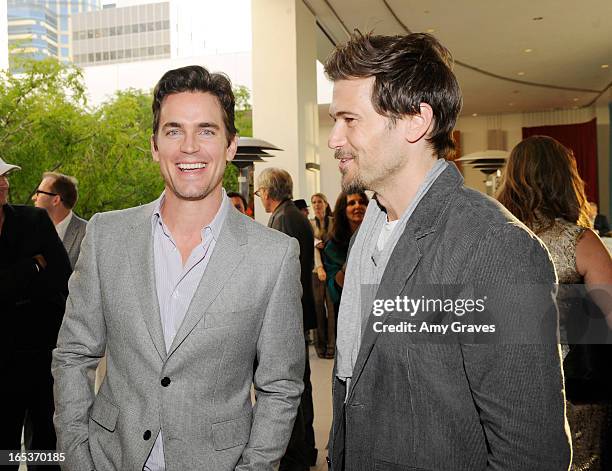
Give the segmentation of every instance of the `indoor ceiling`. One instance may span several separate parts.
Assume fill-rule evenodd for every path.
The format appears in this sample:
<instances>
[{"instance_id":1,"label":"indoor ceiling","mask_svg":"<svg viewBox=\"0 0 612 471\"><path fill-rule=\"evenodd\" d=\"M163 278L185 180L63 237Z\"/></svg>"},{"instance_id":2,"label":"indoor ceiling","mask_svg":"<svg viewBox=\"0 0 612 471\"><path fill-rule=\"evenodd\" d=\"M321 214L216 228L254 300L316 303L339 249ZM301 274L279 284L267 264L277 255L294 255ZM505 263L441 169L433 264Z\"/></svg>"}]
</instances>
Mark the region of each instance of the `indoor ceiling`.
<instances>
[{"instance_id":1,"label":"indoor ceiling","mask_svg":"<svg viewBox=\"0 0 612 471\"><path fill-rule=\"evenodd\" d=\"M351 30L372 31L378 34L404 34L408 32L431 32L453 53L456 71L464 96L463 115L544 111L556 109L568 109L612 102L612 0L593 0L586 2L563 0L482 0L460 1L434 0L302 0L316 17L318 28L318 58L323 62L335 44L345 42Z\"/></svg>"}]
</instances>

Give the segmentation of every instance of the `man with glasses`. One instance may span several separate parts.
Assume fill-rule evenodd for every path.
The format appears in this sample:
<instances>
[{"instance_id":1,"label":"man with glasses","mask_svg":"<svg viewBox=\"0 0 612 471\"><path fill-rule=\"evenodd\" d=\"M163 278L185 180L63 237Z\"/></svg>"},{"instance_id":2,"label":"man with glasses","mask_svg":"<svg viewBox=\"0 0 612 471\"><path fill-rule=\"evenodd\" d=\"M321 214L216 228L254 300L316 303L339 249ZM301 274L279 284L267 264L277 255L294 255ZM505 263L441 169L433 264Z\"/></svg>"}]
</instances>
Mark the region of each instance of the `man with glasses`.
<instances>
[{"instance_id":1,"label":"man with glasses","mask_svg":"<svg viewBox=\"0 0 612 471\"><path fill-rule=\"evenodd\" d=\"M52 420L53 412L52 378L50 370L51 356L64 311L68 279L71 272L68 256L46 212L37 208L8 204L9 181L8 174L21 168L7 163L0 159L0 309L2 315L2 328L0 336L0 376L4 381L0 393L0 415L2 422L0 429L0 450L20 451L21 445L21 436L24 429L26 451L44 450L48 451L56 449L56 438ZM46 465L45 470L60 468ZM30 464L28 469L38 469ZM13 468L18 469L18 462Z\"/></svg>"},{"instance_id":2,"label":"man with glasses","mask_svg":"<svg viewBox=\"0 0 612 471\"><path fill-rule=\"evenodd\" d=\"M292 200L293 194L293 185L291 175L286 171L279 168L267 168L262 171L257 180L257 190L254 194L260 198L267 213L271 213L268 226L294 238L299 242L301 274L302 296L301 300L302 304L304 328L304 335L308 330L316 328L316 319L314 311L314 301L311 275L314 264L314 237L312 227L306 216L298 209ZM306 469L310 466L315 466L318 452L315 446L313 423L314 418L308 349L305 342L306 347L304 381L304 389L297 417L287 451L280 464L279 471L301 471Z\"/></svg>"},{"instance_id":3,"label":"man with glasses","mask_svg":"<svg viewBox=\"0 0 612 471\"><path fill-rule=\"evenodd\" d=\"M43 174L43 178L32 198L36 207L46 209L68 253L73 270L79 255L81 243L86 231L87 221L74 214L72 210L77 202L78 196L77 182L75 178L55 172L47 172Z\"/></svg>"}]
</instances>

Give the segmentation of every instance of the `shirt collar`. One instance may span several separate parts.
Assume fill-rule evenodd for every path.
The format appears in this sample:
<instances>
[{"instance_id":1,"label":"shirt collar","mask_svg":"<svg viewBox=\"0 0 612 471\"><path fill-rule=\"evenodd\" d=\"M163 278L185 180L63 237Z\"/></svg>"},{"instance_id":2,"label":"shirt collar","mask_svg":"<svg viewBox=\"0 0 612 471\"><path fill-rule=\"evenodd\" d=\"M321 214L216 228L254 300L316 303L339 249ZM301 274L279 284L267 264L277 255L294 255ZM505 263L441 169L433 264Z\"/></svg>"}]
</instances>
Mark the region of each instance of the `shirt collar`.
<instances>
[{"instance_id":1,"label":"shirt collar","mask_svg":"<svg viewBox=\"0 0 612 471\"><path fill-rule=\"evenodd\" d=\"M203 243L205 239L205 231L208 229L212 235L215 241L217 241L220 235L223 224L227 215L230 202L228 197L224 188L222 188L222 199L221 204L216 214L210 223L201 229L202 239ZM165 199L165 189L156 202L152 215L152 224L155 229L156 224L160 224L166 235L170 235L163 221L161 213L161 208Z\"/></svg>"},{"instance_id":2,"label":"shirt collar","mask_svg":"<svg viewBox=\"0 0 612 471\"><path fill-rule=\"evenodd\" d=\"M55 226L57 232L61 240L62 239L63 240L67 230L67 228L73 216L73 212L71 210L66 217L60 222L56 225Z\"/></svg>"}]
</instances>

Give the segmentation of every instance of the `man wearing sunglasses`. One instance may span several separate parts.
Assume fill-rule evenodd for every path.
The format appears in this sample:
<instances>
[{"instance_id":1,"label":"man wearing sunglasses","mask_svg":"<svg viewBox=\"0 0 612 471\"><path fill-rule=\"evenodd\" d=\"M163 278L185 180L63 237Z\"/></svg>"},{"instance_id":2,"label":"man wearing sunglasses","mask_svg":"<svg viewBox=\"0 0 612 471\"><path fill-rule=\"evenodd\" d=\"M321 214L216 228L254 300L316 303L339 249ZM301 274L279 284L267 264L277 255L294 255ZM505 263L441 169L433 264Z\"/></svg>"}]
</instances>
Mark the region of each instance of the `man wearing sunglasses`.
<instances>
[{"instance_id":1,"label":"man wearing sunglasses","mask_svg":"<svg viewBox=\"0 0 612 471\"><path fill-rule=\"evenodd\" d=\"M79 255L81 243L86 231L87 221L74 214L72 210L78 199L77 181L73 177L54 172L47 172L43 174L43 179L32 197L36 207L46 209L68 253L72 269L74 267Z\"/></svg>"}]
</instances>

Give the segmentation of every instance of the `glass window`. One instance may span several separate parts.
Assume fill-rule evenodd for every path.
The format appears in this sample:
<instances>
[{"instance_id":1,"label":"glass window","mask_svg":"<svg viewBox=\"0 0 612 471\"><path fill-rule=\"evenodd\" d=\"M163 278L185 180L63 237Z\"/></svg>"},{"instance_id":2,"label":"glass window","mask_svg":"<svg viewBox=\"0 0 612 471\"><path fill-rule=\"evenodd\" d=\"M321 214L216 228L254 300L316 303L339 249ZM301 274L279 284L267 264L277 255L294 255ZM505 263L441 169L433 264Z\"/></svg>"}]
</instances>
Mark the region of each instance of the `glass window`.
<instances>
[{"instance_id":1,"label":"glass window","mask_svg":"<svg viewBox=\"0 0 612 471\"><path fill-rule=\"evenodd\" d=\"M164 50L164 47L161 45L155 47L155 55L162 55Z\"/></svg>"},{"instance_id":2,"label":"glass window","mask_svg":"<svg viewBox=\"0 0 612 471\"><path fill-rule=\"evenodd\" d=\"M155 24L156 31L157 30L162 30L163 26L163 22L161 21L157 21Z\"/></svg>"},{"instance_id":3,"label":"glass window","mask_svg":"<svg viewBox=\"0 0 612 471\"><path fill-rule=\"evenodd\" d=\"M140 23L139 26L139 32L146 32L146 23Z\"/></svg>"},{"instance_id":4,"label":"glass window","mask_svg":"<svg viewBox=\"0 0 612 471\"><path fill-rule=\"evenodd\" d=\"M96 38L100 38L101 36L101 30L99 29L95 29L94 32L94 37Z\"/></svg>"},{"instance_id":5,"label":"glass window","mask_svg":"<svg viewBox=\"0 0 612 471\"><path fill-rule=\"evenodd\" d=\"M107 61L108 59L109 61L109 53L110 52L107 51L103 52L103 60Z\"/></svg>"},{"instance_id":6,"label":"glass window","mask_svg":"<svg viewBox=\"0 0 612 471\"><path fill-rule=\"evenodd\" d=\"M117 26L116 29L116 34L118 35L122 35L123 33L123 27L121 26Z\"/></svg>"},{"instance_id":7,"label":"glass window","mask_svg":"<svg viewBox=\"0 0 612 471\"><path fill-rule=\"evenodd\" d=\"M109 35L109 28L102 28L101 31L101 36L104 37L108 37Z\"/></svg>"},{"instance_id":8,"label":"glass window","mask_svg":"<svg viewBox=\"0 0 612 471\"><path fill-rule=\"evenodd\" d=\"M78 31L74 31L73 34L73 40L78 40L79 38L79 36L80 32Z\"/></svg>"},{"instance_id":9,"label":"glass window","mask_svg":"<svg viewBox=\"0 0 612 471\"><path fill-rule=\"evenodd\" d=\"M87 38L89 38L90 39L94 37L94 31L90 29L88 30L87 31Z\"/></svg>"},{"instance_id":10,"label":"glass window","mask_svg":"<svg viewBox=\"0 0 612 471\"><path fill-rule=\"evenodd\" d=\"M170 29L170 25L169 20L165 20L163 23L163 29Z\"/></svg>"},{"instance_id":11,"label":"glass window","mask_svg":"<svg viewBox=\"0 0 612 471\"><path fill-rule=\"evenodd\" d=\"M88 62L94 62L94 53L89 53L88 56Z\"/></svg>"},{"instance_id":12,"label":"glass window","mask_svg":"<svg viewBox=\"0 0 612 471\"><path fill-rule=\"evenodd\" d=\"M122 59L124 58L124 52L123 50L119 50L118 52L117 50L117 59L121 60Z\"/></svg>"},{"instance_id":13,"label":"glass window","mask_svg":"<svg viewBox=\"0 0 612 471\"><path fill-rule=\"evenodd\" d=\"M61 50L61 54L62 58L68 58L69 56L69 49L67 48L63 48L62 46Z\"/></svg>"},{"instance_id":14,"label":"glass window","mask_svg":"<svg viewBox=\"0 0 612 471\"><path fill-rule=\"evenodd\" d=\"M110 54L110 60L116 60L117 58L117 56L116 51L111 51Z\"/></svg>"},{"instance_id":15,"label":"glass window","mask_svg":"<svg viewBox=\"0 0 612 471\"><path fill-rule=\"evenodd\" d=\"M65 34L64 33L61 37L61 44L64 45L68 45L69 43L69 36Z\"/></svg>"},{"instance_id":16,"label":"glass window","mask_svg":"<svg viewBox=\"0 0 612 471\"><path fill-rule=\"evenodd\" d=\"M155 55L155 47L151 46L149 48L148 46L147 54L148 56L152 56Z\"/></svg>"},{"instance_id":17,"label":"glass window","mask_svg":"<svg viewBox=\"0 0 612 471\"><path fill-rule=\"evenodd\" d=\"M141 47L139 51L139 56L142 57L146 56L147 54L147 48L145 47Z\"/></svg>"},{"instance_id":18,"label":"glass window","mask_svg":"<svg viewBox=\"0 0 612 471\"><path fill-rule=\"evenodd\" d=\"M132 34L138 33L138 24L135 24L131 25L131 30Z\"/></svg>"},{"instance_id":19,"label":"glass window","mask_svg":"<svg viewBox=\"0 0 612 471\"><path fill-rule=\"evenodd\" d=\"M66 17L61 17L60 20L60 29L63 31L67 31L68 29L68 18Z\"/></svg>"},{"instance_id":20,"label":"glass window","mask_svg":"<svg viewBox=\"0 0 612 471\"><path fill-rule=\"evenodd\" d=\"M71 13L78 13L79 11L79 4L77 3L73 3L71 6Z\"/></svg>"},{"instance_id":21,"label":"glass window","mask_svg":"<svg viewBox=\"0 0 612 471\"><path fill-rule=\"evenodd\" d=\"M132 56L132 50L130 49L126 49L125 52L125 58L131 58Z\"/></svg>"},{"instance_id":22,"label":"glass window","mask_svg":"<svg viewBox=\"0 0 612 471\"><path fill-rule=\"evenodd\" d=\"M79 35L79 39L82 40L86 39L87 37L87 32L84 30L83 30L78 33L80 33Z\"/></svg>"},{"instance_id":23,"label":"glass window","mask_svg":"<svg viewBox=\"0 0 612 471\"><path fill-rule=\"evenodd\" d=\"M155 23L153 22L149 22L151 23L147 23L147 31L154 31L155 29Z\"/></svg>"},{"instance_id":24,"label":"glass window","mask_svg":"<svg viewBox=\"0 0 612 471\"><path fill-rule=\"evenodd\" d=\"M96 52L98 53L95 53L95 60L96 62L100 62L102 59L102 54L100 52Z\"/></svg>"},{"instance_id":25,"label":"glass window","mask_svg":"<svg viewBox=\"0 0 612 471\"><path fill-rule=\"evenodd\" d=\"M164 45L164 53L166 54L170 54L170 45L168 44L166 45Z\"/></svg>"},{"instance_id":26,"label":"glass window","mask_svg":"<svg viewBox=\"0 0 612 471\"><path fill-rule=\"evenodd\" d=\"M114 27L110 27L109 30L109 36L115 36L116 34L116 28Z\"/></svg>"}]
</instances>

